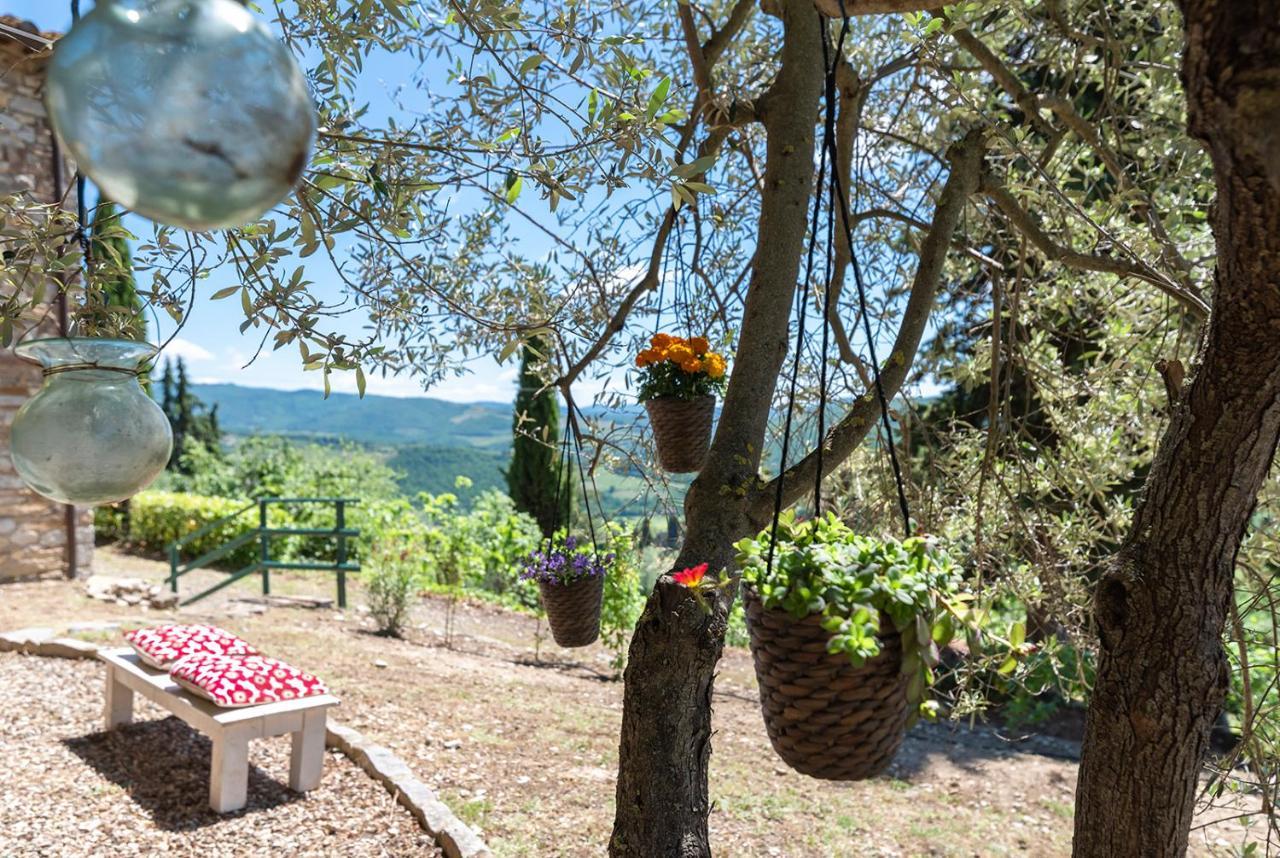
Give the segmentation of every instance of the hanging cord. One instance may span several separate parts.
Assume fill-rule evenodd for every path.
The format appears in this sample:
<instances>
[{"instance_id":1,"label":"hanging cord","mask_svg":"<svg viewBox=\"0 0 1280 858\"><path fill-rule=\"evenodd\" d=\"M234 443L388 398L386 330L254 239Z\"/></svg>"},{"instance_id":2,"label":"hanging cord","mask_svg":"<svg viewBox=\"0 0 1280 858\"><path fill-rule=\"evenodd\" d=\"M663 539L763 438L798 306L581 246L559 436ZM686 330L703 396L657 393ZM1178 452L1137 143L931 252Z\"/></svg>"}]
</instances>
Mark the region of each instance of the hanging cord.
<instances>
[{"instance_id":1,"label":"hanging cord","mask_svg":"<svg viewBox=\"0 0 1280 858\"><path fill-rule=\"evenodd\" d=\"M912 536L911 515L906 495L902 470L897 454L889 411L889 405L883 386L867 304L865 284L858 256L854 247L852 225L847 201L838 170L832 170L834 194L844 226L841 232L849 250L873 375L874 384L881 411L882 423L886 433L888 448L906 537ZM828 68L826 107L827 112L825 144L834 159L836 151L834 129L836 69L850 25L850 21L844 0L839 0L842 18L842 23L834 58ZM818 452L818 481L822 479L822 441L820 437ZM824 24L823 31L824 56L827 50L828 35Z\"/></svg>"},{"instance_id":2,"label":"hanging cord","mask_svg":"<svg viewBox=\"0 0 1280 858\"><path fill-rule=\"evenodd\" d=\"M559 450L559 459L557 463L556 488L554 502L555 519L552 531L546 538L546 554L550 554L554 548L555 534L563 527L568 532L572 522L572 485L568 468L569 464L570 440L568 432L560 439Z\"/></svg>"},{"instance_id":3,"label":"hanging cord","mask_svg":"<svg viewBox=\"0 0 1280 858\"><path fill-rule=\"evenodd\" d=\"M588 529L595 555L599 559L600 551L591 504L590 494L587 486L585 470L583 466L583 448L580 429L577 416L578 412L571 393L566 390L566 394L569 422L569 437L572 438L579 481L583 494L583 505L586 513Z\"/></svg>"},{"instance_id":4,"label":"hanging cord","mask_svg":"<svg viewBox=\"0 0 1280 858\"><path fill-rule=\"evenodd\" d=\"M803 285L797 292L798 308L797 340L789 383L788 406L785 420L779 472L780 476L776 482L775 500L770 532L769 548L766 563L767 569L772 570L777 535L783 503L783 487L784 481L781 477L786 471L792 431L799 370L804 345L808 303L807 293L812 277L821 207L821 194L817 192L810 226L810 232ZM824 186L827 167L828 148L825 144L820 151L818 178L815 187L820 189ZM819 16L819 26L825 28L825 19ZM828 101L828 111L832 108Z\"/></svg>"}]
</instances>

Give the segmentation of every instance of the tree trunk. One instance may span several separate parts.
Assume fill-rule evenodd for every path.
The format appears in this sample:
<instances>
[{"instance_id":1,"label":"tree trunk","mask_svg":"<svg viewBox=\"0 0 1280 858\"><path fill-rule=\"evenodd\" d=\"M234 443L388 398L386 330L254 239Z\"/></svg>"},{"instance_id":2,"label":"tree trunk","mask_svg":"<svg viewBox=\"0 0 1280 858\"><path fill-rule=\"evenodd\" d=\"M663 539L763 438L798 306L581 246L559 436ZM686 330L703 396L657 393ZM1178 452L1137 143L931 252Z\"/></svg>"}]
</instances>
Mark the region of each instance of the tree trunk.
<instances>
[{"instance_id":1,"label":"tree trunk","mask_svg":"<svg viewBox=\"0 0 1280 858\"><path fill-rule=\"evenodd\" d=\"M1100 639L1098 676L1090 704L1077 793L1074 853L1078 858L1125 856L1180 856L1186 853L1200 767L1230 679L1221 639L1232 596L1236 554L1280 438L1280 156L1280 22L1272 2L1261 0L1183 0L1187 42L1183 71L1191 131L1205 143L1214 165L1218 197L1214 225L1219 257L1213 308L1194 379L1180 401L1158 452L1130 534L1094 596Z\"/></svg>"},{"instance_id":2,"label":"tree trunk","mask_svg":"<svg viewBox=\"0 0 1280 858\"><path fill-rule=\"evenodd\" d=\"M780 69L773 85L756 106L767 133L767 153L757 243L769 252L759 254L749 287L735 362L715 438L703 469L690 488L685 505L687 533L676 568L708 562L713 570L730 570L734 561L733 543L764 525L752 516L749 491L755 487L773 394L788 347L789 320L799 272L814 177L815 130L823 79L820 23L810 0L784 0L777 11L785 25ZM632 638L626 671L615 824L610 845L611 855L644 858L710 856L707 822L712 689L715 666L721 654L732 591L725 590L709 601L713 610L704 614L684 588L661 578L650 597Z\"/></svg>"}]
</instances>

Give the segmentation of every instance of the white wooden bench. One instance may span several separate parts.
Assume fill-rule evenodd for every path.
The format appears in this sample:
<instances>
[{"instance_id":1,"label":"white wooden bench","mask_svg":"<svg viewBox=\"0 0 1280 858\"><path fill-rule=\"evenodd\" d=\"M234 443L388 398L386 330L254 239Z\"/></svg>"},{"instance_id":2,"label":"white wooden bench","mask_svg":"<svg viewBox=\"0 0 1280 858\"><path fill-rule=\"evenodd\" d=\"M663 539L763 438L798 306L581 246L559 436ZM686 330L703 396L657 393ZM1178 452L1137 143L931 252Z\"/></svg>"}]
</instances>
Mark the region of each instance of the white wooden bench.
<instances>
[{"instance_id":1,"label":"white wooden bench","mask_svg":"<svg viewBox=\"0 0 1280 858\"><path fill-rule=\"evenodd\" d=\"M337 698L327 695L241 708L221 708L181 687L168 673L145 665L131 649L99 651L99 656L107 665L105 720L107 730L132 721L133 693L139 692L209 737L213 743L209 804L218 813L228 813L244 807L247 800L248 742L252 739L292 734L289 787L297 793L318 788L323 770L327 709L340 704Z\"/></svg>"}]
</instances>

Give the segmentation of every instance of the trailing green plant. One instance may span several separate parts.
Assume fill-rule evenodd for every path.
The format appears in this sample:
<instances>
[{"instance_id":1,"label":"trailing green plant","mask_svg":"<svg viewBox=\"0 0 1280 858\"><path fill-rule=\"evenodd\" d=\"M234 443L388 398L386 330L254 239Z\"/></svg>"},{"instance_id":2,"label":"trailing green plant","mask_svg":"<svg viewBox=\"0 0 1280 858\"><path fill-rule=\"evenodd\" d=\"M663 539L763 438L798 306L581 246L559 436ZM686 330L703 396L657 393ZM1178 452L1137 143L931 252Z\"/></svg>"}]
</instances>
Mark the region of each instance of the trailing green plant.
<instances>
[{"instance_id":1,"label":"trailing green plant","mask_svg":"<svg viewBox=\"0 0 1280 858\"><path fill-rule=\"evenodd\" d=\"M881 653L881 637L898 633L902 642L902 673L908 677L908 696L914 702L920 702L933 681L942 648L956 633L956 617L963 614L960 574L951 561L926 538L880 539L856 534L833 514L801 522L788 510L779 521L772 565L768 563L770 531L736 543L743 583L757 594L766 608L784 610L797 619L816 614L823 616L822 627L831 633L827 651L846 655L856 667ZM892 628L882 625L887 618Z\"/></svg>"}]
</instances>

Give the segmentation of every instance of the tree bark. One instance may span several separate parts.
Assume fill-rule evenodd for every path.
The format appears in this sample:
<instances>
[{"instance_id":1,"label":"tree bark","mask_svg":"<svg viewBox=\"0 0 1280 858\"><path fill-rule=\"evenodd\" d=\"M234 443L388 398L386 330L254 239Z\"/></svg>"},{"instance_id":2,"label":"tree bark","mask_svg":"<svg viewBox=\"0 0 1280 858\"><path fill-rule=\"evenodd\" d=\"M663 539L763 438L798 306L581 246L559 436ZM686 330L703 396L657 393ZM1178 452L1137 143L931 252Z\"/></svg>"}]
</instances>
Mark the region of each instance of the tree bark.
<instances>
[{"instance_id":1,"label":"tree bark","mask_svg":"<svg viewBox=\"0 0 1280 858\"><path fill-rule=\"evenodd\" d=\"M1219 259L1212 311L1192 383L1180 398L1158 452L1128 538L1095 592L1095 608L1100 644L1098 675L1090 704L1077 793L1074 853L1078 858L1183 856L1187 849L1199 771L1228 684L1229 668L1220 642L1231 604L1235 558L1280 439L1280 154L1280 24L1273 3L1261 0L1182 0L1187 40L1183 69L1191 132L1205 143L1214 164L1218 198L1214 223Z\"/></svg>"},{"instance_id":2,"label":"tree bark","mask_svg":"<svg viewBox=\"0 0 1280 858\"><path fill-rule=\"evenodd\" d=\"M685 498L687 533L676 568L708 561L712 569L729 570L734 560L733 542L762 525L750 516L748 496L756 481L773 394L788 347L789 320L798 277L814 177L815 127L823 81L820 21L810 0L782 0L779 11L784 31L779 74L756 108L767 132L767 154L757 243L770 252L758 255L749 286L737 354L715 438L703 468ZM720 591L705 614L684 588L664 578L657 583L632 637L626 671L615 824L610 844L611 855L644 858L710 856L707 823L713 672L721 653L732 592Z\"/></svg>"}]
</instances>

